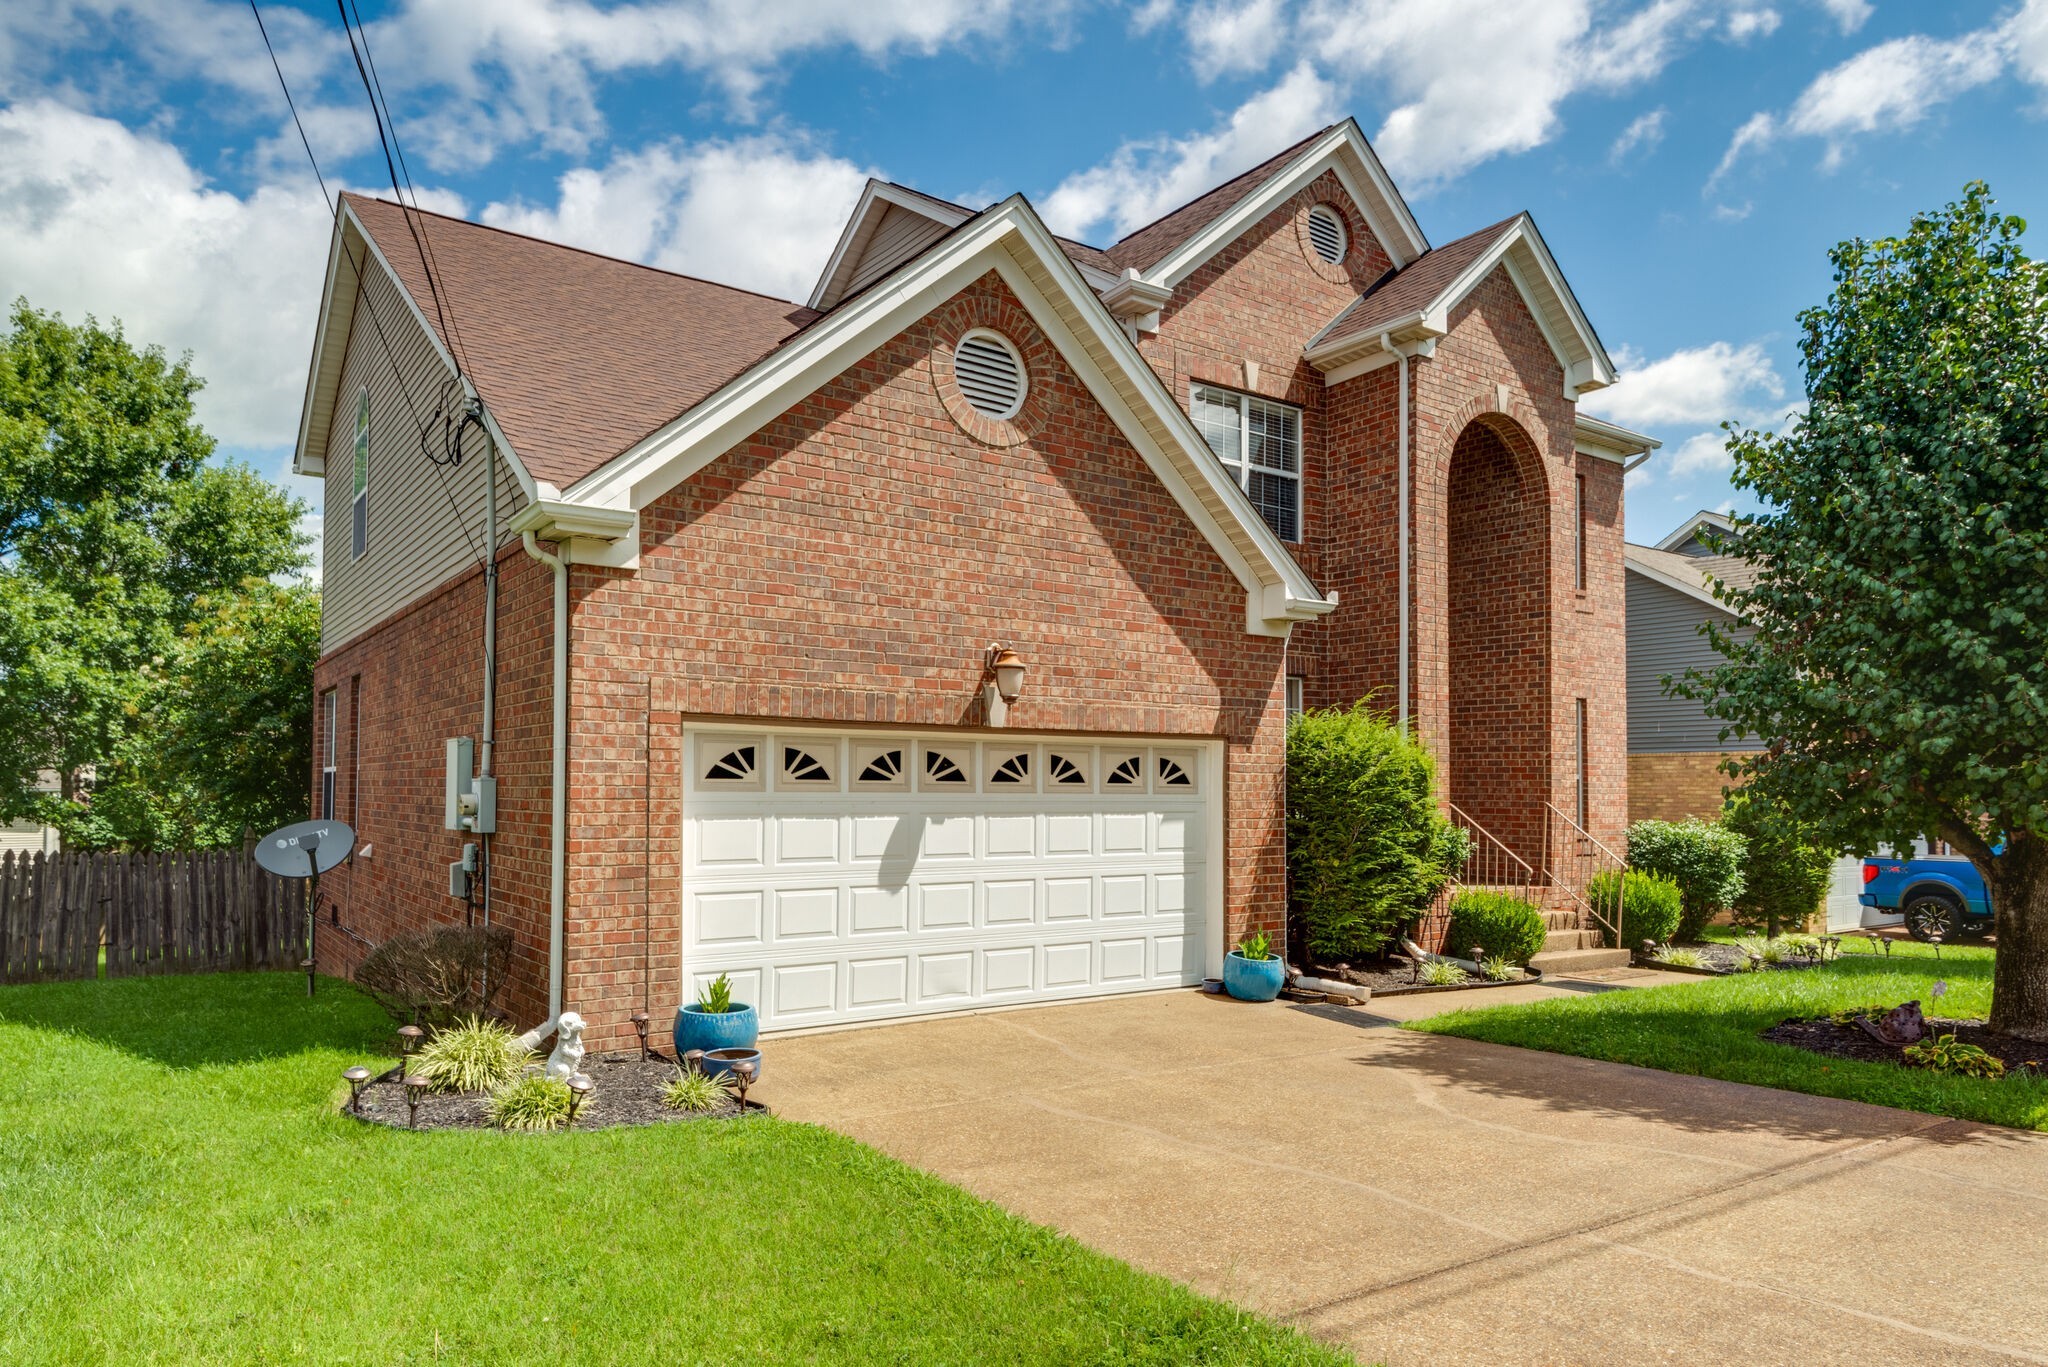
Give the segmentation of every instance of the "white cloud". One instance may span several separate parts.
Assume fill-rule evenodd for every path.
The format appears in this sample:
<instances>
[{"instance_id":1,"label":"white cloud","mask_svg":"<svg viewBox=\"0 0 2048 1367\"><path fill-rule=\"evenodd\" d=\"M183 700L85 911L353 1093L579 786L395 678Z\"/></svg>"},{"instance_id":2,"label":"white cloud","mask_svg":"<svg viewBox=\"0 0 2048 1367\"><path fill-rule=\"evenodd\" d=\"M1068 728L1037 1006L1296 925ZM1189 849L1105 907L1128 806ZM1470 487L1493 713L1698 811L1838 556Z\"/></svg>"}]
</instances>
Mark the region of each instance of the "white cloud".
<instances>
[{"instance_id":1,"label":"white cloud","mask_svg":"<svg viewBox=\"0 0 2048 1367\"><path fill-rule=\"evenodd\" d=\"M869 174L852 163L817 151L789 135L770 133L728 142L656 144L616 158L602 169L580 168L561 177L554 206L493 203L481 215L490 224L790 299L807 295Z\"/></svg>"},{"instance_id":2,"label":"white cloud","mask_svg":"<svg viewBox=\"0 0 2048 1367\"><path fill-rule=\"evenodd\" d=\"M1646 153L1654 150L1663 140L1667 109L1660 107L1639 116L1631 122L1615 140L1608 151L1610 164L1619 164L1640 148Z\"/></svg>"},{"instance_id":3,"label":"white cloud","mask_svg":"<svg viewBox=\"0 0 2048 1367\"><path fill-rule=\"evenodd\" d=\"M1190 11L1184 23L1197 77L1206 82L1220 75L1254 73L1267 69L1287 37L1287 17L1282 0L1206 0Z\"/></svg>"},{"instance_id":4,"label":"white cloud","mask_svg":"<svg viewBox=\"0 0 2048 1367\"><path fill-rule=\"evenodd\" d=\"M1849 34L1856 32L1868 19L1872 12L1871 0L1817 0L1818 4L1835 22L1842 33Z\"/></svg>"},{"instance_id":5,"label":"white cloud","mask_svg":"<svg viewBox=\"0 0 2048 1367\"><path fill-rule=\"evenodd\" d=\"M1145 0L1133 12L1130 22L1130 28L1135 34L1143 35L1151 33L1167 22L1175 13L1175 0Z\"/></svg>"},{"instance_id":6,"label":"white cloud","mask_svg":"<svg viewBox=\"0 0 2048 1367\"><path fill-rule=\"evenodd\" d=\"M605 7L587 0L409 0L400 11L371 25L371 38L389 87L434 94L425 111L407 121L433 165L483 165L505 144L533 140L554 151L584 151L605 129L595 89L600 77L678 67L700 74L723 89L733 115L751 118L778 65L807 52L847 48L877 63L902 54L928 55L957 46L981 53L1029 27L1058 29L1071 7L1070 0L735 0L655 0Z\"/></svg>"},{"instance_id":7,"label":"white cloud","mask_svg":"<svg viewBox=\"0 0 2048 1367\"><path fill-rule=\"evenodd\" d=\"M1310 0L1300 25L1300 40L1329 69L1368 78L1392 107L1373 139L1395 176L1420 188L1451 178L1497 155L1523 152L1547 142L1560 130L1559 105L1580 90L1624 90L1656 76L1670 59L1679 40L1708 25L1705 0L1656 0L1618 19L1586 0L1558 0L1540 5L1503 5L1490 0Z\"/></svg>"},{"instance_id":8,"label":"white cloud","mask_svg":"<svg viewBox=\"0 0 2048 1367\"><path fill-rule=\"evenodd\" d=\"M2034 84L2048 86L2048 0L2029 0L2024 7L1995 24L1945 40L1916 33L1874 45L1816 77L1781 117L1760 111L1739 128L1705 187L1709 195L1746 153L1788 136L1825 140L1824 170L1839 166L1854 137L1909 130L1941 106L2012 71ZM1847 32L1860 24L1869 6L1829 5Z\"/></svg>"},{"instance_id":9,"label":"white cloud","mask_svg":"<svg viewBox=\"0 0 2048 1367\"><path fill-rule=\"evenodd\" d=\"M1733 459L1726 449L1727 435L1719 431L1707 431L1691 436L1668 454L1660 464L1662 475L1675 478L1688 478L1704 474L1723 476L1733 469Z\"/></svg>"},{"instance_id":10,"label":"white cloud","mask_svg":"<svg viewBox=\"0 0 2048 1367\"><path fill-rule=\"evenodd\" d=\"M245 198L213 189L169 143L46 100L0 109L0 296L24 295L38 308L61 310L71 320L92 312L105 323L119 317L132 341L161 343L172 356L188 349L207 385L197 399L201 420L214 435L232 446L274 446L294 439L329 232L329 213L309 177L260 187Z\"/></svg>"},{"instance_id":11,"label":"white cloud","mask_svg":"<svg viewBox=\"0 0 2048 1367\"><path fill-rule=\"evenodd\" d=\"M1768 401L1782 399L1786 387L1760 341L1737 347L1722 340L1702 346L1677 350L1653 362L1622 346L1614 355L1621 377L1614 386L1588 394L1583 403L1601 416L1630 427L1643 428L1718 422L1729 419L1750 420L1768 410Z\"/></svg>"},{"instance_id":12,"label":"white cloud","mask_svg":"<svg viewBox=\"0 0 2048 1367\"><path fill-rule=\"evenodd\" d=\"M1101 225L1115 238L1151 221L1339 118L1341 92L1304 61L1272 88L1251 98L1212 132L1181 138L1124 143L1106 163L1069 176L1044 200L1040 210L1053 231L1082 238Z\"/></svg>"},{"instance_id":13,"label":"white cloud","mask_svg":"<svg viewBox=\"0 0 2048 1367\"><path fill-rule=\"evenodd\" d=\"M1738 9L1727 18L1727 35L1738 43L1745 42L1754 37L1767 37L1776 31L1782 21L1777 11L1766 7L1758 9Z\"/></svg>"}]
</instances>

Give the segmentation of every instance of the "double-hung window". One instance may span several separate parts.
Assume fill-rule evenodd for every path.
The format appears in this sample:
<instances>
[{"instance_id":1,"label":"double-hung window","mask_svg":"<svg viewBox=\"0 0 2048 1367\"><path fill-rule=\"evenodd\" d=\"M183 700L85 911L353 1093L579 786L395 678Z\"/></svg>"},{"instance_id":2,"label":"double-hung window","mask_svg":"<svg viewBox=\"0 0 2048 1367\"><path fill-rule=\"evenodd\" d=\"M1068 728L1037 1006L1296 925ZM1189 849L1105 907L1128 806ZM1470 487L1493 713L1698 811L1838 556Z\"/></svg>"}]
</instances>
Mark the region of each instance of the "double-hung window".
<instances>
[{"instance_id":1,"label":"double-hung window","mask_svg":"<svg viewBox=\"0 0 2048 1367\"><path fill-rule=\"evenodd\" d=\"M359 394L355 425L351 511L352 525L352 557L362 557L367 545L368 517L370 404L369 392L366 386Z\"/></svg>"},{"instance_id":2,"label":"double-hung window","mask_svg":"<svg viewBox=\"0 0 2048 1367\"><path fill-rule=\"evenodd\" d=\"M1199 383L1192 388L1191 411L1195 423L1222 464L1238 482L1272 530L1284 541L1299 542L1301 514L1301 413L1299 408Z\"/></svg>"}]
</instances>

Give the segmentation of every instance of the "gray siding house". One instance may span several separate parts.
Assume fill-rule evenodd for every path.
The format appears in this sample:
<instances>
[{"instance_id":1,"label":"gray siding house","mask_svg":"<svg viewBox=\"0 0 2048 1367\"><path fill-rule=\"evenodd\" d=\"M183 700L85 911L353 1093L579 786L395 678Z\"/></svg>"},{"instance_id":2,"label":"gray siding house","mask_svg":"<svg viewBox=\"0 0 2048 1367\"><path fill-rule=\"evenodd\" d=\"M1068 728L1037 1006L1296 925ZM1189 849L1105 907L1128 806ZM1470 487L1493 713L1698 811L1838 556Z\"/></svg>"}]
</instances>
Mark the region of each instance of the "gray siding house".
<instances>
[{"instance_id":1,"label":"gray siding house","mask_svg":"<svg viewBox=\"0 0 2048 1367\"><path fill-rule=\"evenodd\" d=\"M1718 767L1726 757L1753 749L1742 737L1720 738L1724 723L1707 714L1699 702L1666 694L1662 679L1682 677L1688 669L1710 670L1723 661L1699 629L1708 621L1736 630L1736 617L1712 592L1715 580L1739 586L1753 582L1754 570L1742 558L1718 553L1713 536L1731 525L1721 514L1703 511L1654 546L1625 545L1630 820L1716 818L1722 809L1728 777ZM1826 903L1829 930L1897 922L1898 917L1867 917L1856 898L1861 886L1861 858L1847 855L1837 863Z\"/></svg>"}]
</instances>

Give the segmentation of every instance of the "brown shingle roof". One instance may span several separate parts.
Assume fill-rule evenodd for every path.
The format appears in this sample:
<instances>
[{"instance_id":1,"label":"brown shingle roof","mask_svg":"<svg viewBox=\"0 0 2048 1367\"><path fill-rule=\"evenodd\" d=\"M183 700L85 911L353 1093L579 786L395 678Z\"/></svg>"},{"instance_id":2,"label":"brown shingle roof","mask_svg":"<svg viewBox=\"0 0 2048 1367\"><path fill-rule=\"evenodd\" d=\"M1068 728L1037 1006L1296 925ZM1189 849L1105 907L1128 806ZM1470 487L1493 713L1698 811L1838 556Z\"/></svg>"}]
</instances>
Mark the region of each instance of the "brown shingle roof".
<instances>
[{"instance_id":1,"label":"brown shingle roof","mask_svg":"<svg viewBox=\"0 0 2048 1367\"><path fill-rule=\"evenodd\" d=\"M1259 188L1307 146L1330 130L1325 126L1266 161L1157 220L1130 233L1109 248L1106 253L1115 271L1130 268L1146 271Z\"/></svg>"},{"instance_id":2,"label":"brown shingle roof","mask_svg":"<svg viewBox=\"0 0 2048 1367\"><path fill-rule=\"evenodd\" d=\"M1384 276L1353 304L1347 307L1311 345L1316 347L1376 334L1426 308L1487 250L1522 216L1518 215L1428 251L1405 267Z\"/></svg>"},{"instance_id":3,"label":"brown shingle roof","mask_svg":"<svg viewBox=\"0 0 2048 1367\"><path fill-rule=\"evenodd\" d=\"M566 488L698 403L819 315L801 305L435 214L420 214L445 309L449 311L466 372L533 477ZM414 240L399 205L350 193L344 197L438 335L442 328Z\"/></svg>"},{"instance_id":4,"label":"brown shingle roof","mask_svg":"<svg viewBox=\"0 0 2048 1367\"><path fill-rule=\"evenodd\" d=\"M1729 555L1692 556L1627 542L1625 546L1625 562L1656 570L1682 582L1698 584L1702 591L1711 595L1716 579L1736 588L1748 588L1756 582L1757 568L1744 557Z\"/></svg>"}]
</instances>

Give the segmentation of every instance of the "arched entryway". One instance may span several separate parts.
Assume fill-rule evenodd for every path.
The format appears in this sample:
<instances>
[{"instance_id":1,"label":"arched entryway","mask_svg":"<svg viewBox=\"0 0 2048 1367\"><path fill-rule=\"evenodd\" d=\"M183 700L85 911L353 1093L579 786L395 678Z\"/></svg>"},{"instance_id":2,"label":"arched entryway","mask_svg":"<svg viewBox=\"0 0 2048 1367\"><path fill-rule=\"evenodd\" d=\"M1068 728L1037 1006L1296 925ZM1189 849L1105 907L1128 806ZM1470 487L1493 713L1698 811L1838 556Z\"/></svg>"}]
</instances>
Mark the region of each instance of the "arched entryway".
<instances>
[{"instance_id":1,"label":"arched entryway","mask_svg":"<svg viewBox=\"0 0 2048 1367\"><path fill-rule=\"evenodd\" d=\"M1525 430L1502 414L1485 414L1466 424L1453 449L1447 487L1449 749L1449 797L1463 812L1539 871L1549 779L1550 605L1548 500L1540 456Z\"/></svg>"}]
</instances>

